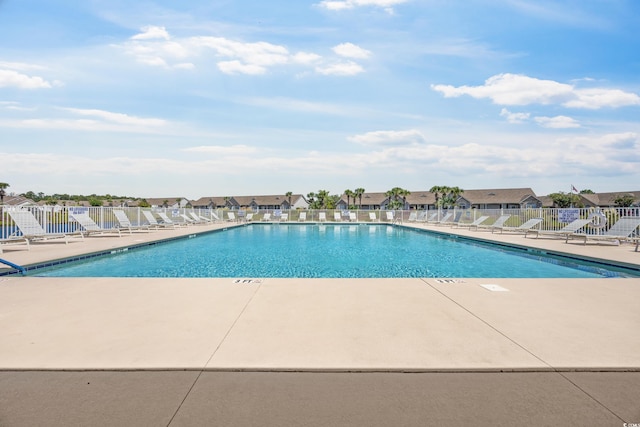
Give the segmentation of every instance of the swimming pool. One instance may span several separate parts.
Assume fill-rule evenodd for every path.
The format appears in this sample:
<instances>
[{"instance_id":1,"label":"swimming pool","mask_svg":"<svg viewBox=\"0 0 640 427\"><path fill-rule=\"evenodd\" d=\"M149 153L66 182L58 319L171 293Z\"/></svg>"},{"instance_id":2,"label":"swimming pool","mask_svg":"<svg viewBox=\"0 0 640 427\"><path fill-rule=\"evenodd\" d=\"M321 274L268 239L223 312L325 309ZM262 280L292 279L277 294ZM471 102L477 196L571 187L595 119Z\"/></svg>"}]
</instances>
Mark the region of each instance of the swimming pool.
<instances>
[{"instance_id":1,"label":"swimming pool","mask_svg":"<svg viewBox=\"0 0 640 427\"><path fill-rule=\"evenodd\" d=\"M60 265L35 271L32 275L51 277L204 277L263 278L275 277L296 278L387 278L420 277L457 278L471 277L516 278L564 278L629 277L637 274L595 264L466 240L457 239L403 227L377 224L342 225L306 224L254 224L226 230L191 236L165 243L119 250L109 255Z\"/></svg>"}]
</instances>

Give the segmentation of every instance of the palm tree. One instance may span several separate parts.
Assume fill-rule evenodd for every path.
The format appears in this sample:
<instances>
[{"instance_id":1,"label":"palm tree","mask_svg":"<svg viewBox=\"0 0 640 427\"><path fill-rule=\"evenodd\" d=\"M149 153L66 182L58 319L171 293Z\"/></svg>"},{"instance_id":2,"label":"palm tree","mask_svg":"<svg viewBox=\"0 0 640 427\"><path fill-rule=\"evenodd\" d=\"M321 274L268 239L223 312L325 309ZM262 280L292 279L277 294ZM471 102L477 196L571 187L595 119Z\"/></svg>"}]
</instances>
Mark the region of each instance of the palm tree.
<instances>
[{"instance_id":1,"label":"palm tree","mask_svg":"<svg viewBox=\"0 0 640 427\"><path fill-rule=\"evenodd\" d=\"M355 193L352 191L348 189L344 191L345 196L346 194L347 200L347 209L349 209L350 203L350 197L353 197L355 203Z\"/></svg>"},{"instance_id":2,"label":"palm tree","mask_svg":"<svg viewBox=\"0 0 640 427\"><path fill-rule=\"evenodd\" d=\"M315 203L316 194L313 192L311 192L307 194L307 200L309 204L309 208L314 209L316 208Z\"/></svg>"},{"instance_id":3,"label":"palm tree","mask_svg":"<svg viewBox=\"0 0 640 427\"><path fill-rule=\"evenodd\" d=\"M291 202L292 194L294 194L290 191L289 191L285 193L285 197L289 198L288 199L289 207L290 210L291 208Z\"/></svg>"},{"instance_id":4,"label":"palm tree","mask_svg":"<svg viewBox=\"0 0 640 427\"><path fill-rule=\"evenodd\" d=\"M363 188L357 188L353 191L355 192L354 197L358 197L359 201L359 208L362 209L362 199L364 192L365 194L365 189Z\"/></svg>"},{"instance_id":5,"label":"palm tree","mask_svg":"<svg viewBox=\"0 0 640 427\"><path fill-rule=\"evenodd\" d=\"M464 190L456 186L452 187L450 187L449 190L447 198L448 206L450 207L454 206L457 201L457 200L464 191Z\"/></svg>"},{"instance_id":6,"label":"palm tree","mask_svg":"<svg viewBox=\"0 0 640 427\"><path fill-rule=\"evenodd\" d=\"M442 186L434 186L428 191L434 194L435 198L435 204L437 208L441 205L440 196L442 193L444 198L444 194L446 194L446 187Z\"/></svg>"},{"instance_id":7,"label":"palm tree","mask_svg":"<svg viewBox=\"0 0 640 427\"><path fill-rule=\"evenodd\" d=\"M386 196L388 197L390 201L388 205L389 208L394 209L404 208L404 204L406 203L406 196L411 193L407 190L399 187L395 187L385 193ZM401 203L399 199L402 197L405 203Z\"/></svg>"}]
</instances>

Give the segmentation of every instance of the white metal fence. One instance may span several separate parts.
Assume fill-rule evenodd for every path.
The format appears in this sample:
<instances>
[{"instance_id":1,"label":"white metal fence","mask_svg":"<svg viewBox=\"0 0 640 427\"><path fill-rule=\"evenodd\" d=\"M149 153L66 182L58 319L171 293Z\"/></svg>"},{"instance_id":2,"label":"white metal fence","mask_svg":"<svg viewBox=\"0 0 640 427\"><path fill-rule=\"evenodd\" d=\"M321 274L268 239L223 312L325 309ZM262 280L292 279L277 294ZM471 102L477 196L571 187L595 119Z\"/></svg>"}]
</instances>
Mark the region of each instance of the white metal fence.
<instances>
[{"instance_id":1,"label":"white metal fence","mask_svg":"<svg viewBox=\"0 0 640 427\"><path fill-rule=\"evenodd\" d=\"M0 207L0 239L22 235L8 213L14 209L28 210L34 215L47 233L71 233L80 231L80 224L73 220L73 213L87 213L101 228L108 229L120 227L113 210L123 210L133 226L148 224L142 210L148 210L155 214L162 212L176 223L188 223L195 219L192 214L203 220L215 222L242 222L247 221L260 222L265 221L286 222L336 222L433 223L439 221L448 213L452 213L453 222L470 223L482 216L489 216L483 225L490 225L502 215L510 215L505 226L516 227L533 218L542 218L540 230L558 230L573 220L592 218L594 224L584 228L582 232L589 234L601 234L622 217L640 216L640 208L619 208L593 209L571 208L566 209L546 208L518 209L461 209L418 211L395 210L391 211L379 210L266 210L255 211L247 210L168 208L84 207L69 207L49 206L15 207L5 205Z\"/></svg>"}]
</instances>

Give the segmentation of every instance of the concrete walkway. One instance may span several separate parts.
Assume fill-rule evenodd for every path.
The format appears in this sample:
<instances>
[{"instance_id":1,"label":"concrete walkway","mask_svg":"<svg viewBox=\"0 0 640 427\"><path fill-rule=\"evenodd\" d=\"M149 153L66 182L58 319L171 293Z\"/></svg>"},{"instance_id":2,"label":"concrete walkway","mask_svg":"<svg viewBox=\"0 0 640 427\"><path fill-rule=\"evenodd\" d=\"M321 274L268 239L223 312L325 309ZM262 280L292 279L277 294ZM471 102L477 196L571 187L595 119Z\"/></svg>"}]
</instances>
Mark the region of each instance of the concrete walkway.
<instances>
[{"instance_id":1,"label":"concrete walkway","mask_svg":"<svg viewBox=\"0 0 640 427\"><path fill-rule=\"evenodd\" d=\"M619 425L640 422L640 310L640 279L253 279L147 279L0 277L0 425L274 425L511 425L524 422L534 425ZM30 251L8 249L1 257L22 265L229 226L219 224L117 237L94 237L71 243L36 244ZM437 232L452 233L633 264L640 264L640 255L630 246L565 244L561 241L434 227Z\"/></svg>"}]
</instances>

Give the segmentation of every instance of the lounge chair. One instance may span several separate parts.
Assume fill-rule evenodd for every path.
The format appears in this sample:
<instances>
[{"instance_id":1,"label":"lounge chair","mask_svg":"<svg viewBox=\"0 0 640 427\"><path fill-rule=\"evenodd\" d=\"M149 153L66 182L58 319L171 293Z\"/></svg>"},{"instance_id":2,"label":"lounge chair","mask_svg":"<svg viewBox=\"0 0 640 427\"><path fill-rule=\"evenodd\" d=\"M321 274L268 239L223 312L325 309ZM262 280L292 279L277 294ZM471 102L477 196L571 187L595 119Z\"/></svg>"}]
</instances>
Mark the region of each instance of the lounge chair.
<instances>
[{"instance_id":1,"label":"lounge chair","mask_svg":"<svg viewBox=\"0 0 640 427\"><path fill-rule=\"evenodd\" d=\"M504 227L506 222L511 216L510 214L504 214L506 215L502 215L495 220L493 224L487 225L481 225L476 227L476 230L485 229L490 230L493 234L496 230L500 230Z\"/></svg>"},{"instance_id":2,"label":"lounge chair","mask_svg":"<svg viewBox=\"0 0 640 427\"><path fill-rule=\"evenodd\" d=\"M234 212L227 212L227 217L229 222L234 222L236 221L236 217Z\"/></svg>"},{"instance_id":3,"label":"lounge chair","mask_svg":"<svg viewBox=\"0 0 640 427\"><path fill-rule=\"evenodd\" d=\"M103 235L115 233L117 232L118 236L122 237L121 229L117 227L106 229L101 227L90 217L88 213L70 213L69 216L79 224L81 228L82 235L89 235L94 234Z\"/></svg>"},{"instance_id":4,"label":"lounge chair","mask_svg":"<svg viewBox=\"0 0 640 427\"><path fill-rule=\"evenodd\" d=\"M411 222L416 222L418 218L418 216L417 212L414 211L409 214L408 221Z\"/></svg>"},{"instance_id":5,"label":"lounge chair","mask_svg":"<svg viewBox=\"0 0 640 427\"><path fill-rule=\"evenodd\" d=\"M417 215L416 222L425 222L427 217L427 213L426 211L422 211Z\"/></svg>"},{"instance_id":6,"label":"lounge chair","mask_svg":"<svg viewBox=\"0 0 640 427\"><path fill-rule=\"evenodd\" d=\"M619 244L620 241L631 240L635 240L638 242L638 236L633 236L640 225L640 218L636 217L624 217L615 222L611 227L611 228L602 234L589 235L585 234L577 234L572 237L577 237L584 238L584 244L586 244L588 240L609 240ZM636 252L638 248L638 243L636 243Z\"/></svg>"},{"instance_id":7,"label":"lounge chair","mask_svg":"<svg viewBox=\"0 0 640 427\"><path fill-rule=\"evenodd\" d=\"M162 212L157 212L157 214L160 218L163 224L166 224L166 226L170 226L172 225L173 227L180 226L184 225L175 221L174 221L167 216L166 213Z\"/></svg>"},{"instance_id":8,"label":"lounge chair","mask_svg":"<svg viewBox=\"0 0 640 427\"><path fill-rule=\"evenodd\" d=\"M426 220L427 223L433 223L438 221L439 212L435 211L437 212L431 212L433 213L429 214Z\"/></svg>"},{"instance_id":9,"label":"lounge chair","mask_svg":"<svg viewBox=\"0 0 640 427\"><path fill-rule=\"evenodd\" d=\"M320 212L318 215L318 220L321 222L326 222L326 213L324 212Z\"/></svg>"},{"instance_id":10,"label":"lounge chair","mask_svg":"<svg viewBox=\"0 0 640 427\"><path fill-rule=\"evenodd\" d=\"M248 213L245 217L245 221L248 222L254 221L253 220L253 215L255 214L251 213Z\"/></svg>"},{"instance_id":11,"label":"lounge chair","mask_svg":"<svg viewBox=\"0 0 640 427\"><path fill-rule=\"evenodd\" d=\"M220 217L216 214L218 213L212 212L211 211L211 216L214 221L217 222L221 222Z\"/></svg>"},{"instance_id":12,"label":"lounge chair","mask_svg":"<svg viewBox=\"0 0 640 427\"><path fill-rule=\"evenodd\" d=\"M204 223L209 223L212 221L211 220L205 217L200 216L194 212L190 212L189 214L193 220L197 223L206 224Z\"/></svg>"},{"instance_id":13,"label":"lounge chair","mask_svg":"<svg viewBox=\"0 0 640 427\"><path fill-rule=\"evenodd\" d=\"M149 226L133 226L129 219L124 211L114 209L113 212L115 217L119 224L119 228L128 230L131 235L133 231L140 231L149 232Z\"/></svg>"},{"instance_id":14,"label":"lounge chair","mask_svg":"<svg viewBox=\"0 0 640 427\"><path fill-rule=\"evenodd\" d=\"M266 222L271 221L271 213L265 213L262 218L263 219L261 220Z\"/></svg>"},{"instance_id":15,"label":"lounge chair","mask_svg":"<svg viewBox=\"0 0 640 427\"><path fill-rule=\"evenodd\" d=\"M393 222L394 220L394 212L392 211L387 211L385 212L387 221L389 221Z\"/></svg>"},{"instance_id":16,"label":"lounge chair","mask_svg":"<svg viewBox=\"0 0 640 427\"><path fill-rule=\"evenodd\" d=\"M151 211L145 210L143 210L142 213L145 217L148 223L150 228L158 229L163 228L172 227L170 228L175 228L175 225L173 223L169 224L159 223Z\"/></svg>"},{"instance_id":17,"label":"lounge chair","mask_svg":"<svg viewBox=\"0 0 640 427\"><path fill-rule=\"evenodd\" d=\"M558 230L531 230L532 234L536 234L537 239L540 235L557 236L564 237L566 243L572 237L576 237L576 233L592 221L589 219L578 219L573 221L564 227Z\"/></svg>"},{"instance_id":18,"label":"lounge chair","mask_svg":"<svg viewBox=\"0 0 640 427\"><path fill-rule=\"evenodd\" d=\"M180 214L180 216L183 220L183 224L187 225L191 225L196 223L196 221L185 214Z\"/></svg>"},{"instance_id":19,"label":"lounge chair","mask_svg":"<svg viewBox=\"0 0 640 427\"><path fill-rule=\"evenodd\" d=\"M477 218L477 219L470 223L463 223L457 222L459 223L455 224L458 227L469 227L469 229L476 228L489 218L489 216L488 215L484 215Z\"/></svg>"},{"instance_id":20,"label":"lounge chair","mask_svg":"<svg viewBox=\"0 0 640 427\"><path fill-rule=\"evenodd\" d=\"M282 213L279 218L281 219L278 219L282 222L287 222L288 220L288 214L286 213Z\"/></svg>"},{"instance_id":21,"label":"lounge chair","mask_svg":"<svg viewBox=\"0 0 640 427\"><path fill-rule=\"evenodd\" d=\"M349 212L349 221L352 222L357 222L357 216L355 212Z\"/></svg>"},{"instance_id":22,"label":"lounge chair","mask_svg":"<svg viewBox=\"0 0 640 427\"><path fill-rule=\"evenodd\" d=\"M339 222L341 221L341 216L340 212L334 212L334 221Z\"/></svg>"},{"instance_id":23,"label":"lounge chair","mask_svg":"<svg viewBox=\"0 0 640 427\"><path fill-rule=\"evenodd\" d=\"M378 220L376 215L375 212L369 212L369 218L371 222L374 222Z\"/></svg>"},{"instance_id":24,"label":"lounge chair","mask_svg":"<svg viewBox=\"0 0 640 427\"><path fill-rule=\"evenodd\" d=\"M301 212L299 215L299 221L302 222L306 221L306 212Z\"/></svg>"},{"instance_id":25,"label":"lounge chair","mask_svg":"<svg viewBox=\"0 0 640 427\"><path fill-rule=\"evenodd\" d=\"M0 253L3 253L2 246L11 245L22 243L26 244L28 251L30 248L30 243L34 241L41 240L45 241L51 239L64 239L65 244L68 244L70 235L66 233L47 233L35 216L29 210L6 210L6 212L12 220L17 228L16 232L0 241Z\"/></svg>"},{"instance_id":26,"label":"lounge chair","mask_svg":"<svg viewBox=\"0 0 640 427\"><path fill-rule=\"evenodd\" d=\"M450 213L446 213L442 219L440 221L436 222L436 225L452 225L453 223L452 219L453 217L453 213L449 212Z\"/></svg>"},{"instance_id":27,"label":"lounge chair","mask_svg":"<svg viewBox=\"0 0 640 427\"><path fill-rule=\"evenodd\" d=\"M533 218L528 220L519 226L515 227L511 227L505 226L500 229L501 233L507 232L524 233L525 239L529 233L534 233L539 232L539 228L535 230L533 227L539 226L543 222L543 218Z\"/></svg>"}]
</instances>

